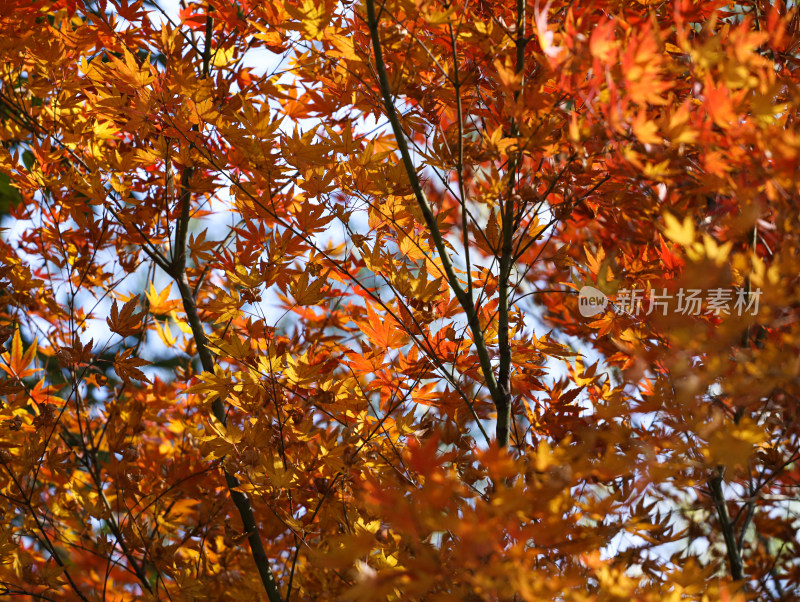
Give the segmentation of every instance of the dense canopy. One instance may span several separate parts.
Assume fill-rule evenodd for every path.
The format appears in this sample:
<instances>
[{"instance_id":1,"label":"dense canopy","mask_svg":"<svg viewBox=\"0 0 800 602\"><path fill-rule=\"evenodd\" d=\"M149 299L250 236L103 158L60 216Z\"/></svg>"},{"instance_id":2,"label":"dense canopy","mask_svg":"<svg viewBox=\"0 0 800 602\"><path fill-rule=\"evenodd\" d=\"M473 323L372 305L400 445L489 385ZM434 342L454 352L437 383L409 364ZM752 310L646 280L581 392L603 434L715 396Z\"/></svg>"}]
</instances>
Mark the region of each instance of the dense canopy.
<instances>
[{"instance_id":1,"label":"dense canopy","mask_svg":"<svg viewBox=\"0 0 800 602\"><path fill-rule=\"evenodd\" d=\"M800 276L799 10L795 2L443 0L208 0L202 2L41 0L5 3L0 15L0 461L0 593L40 600L789 600L800 591L800 421Z\"/></svg>"}]
</instances>

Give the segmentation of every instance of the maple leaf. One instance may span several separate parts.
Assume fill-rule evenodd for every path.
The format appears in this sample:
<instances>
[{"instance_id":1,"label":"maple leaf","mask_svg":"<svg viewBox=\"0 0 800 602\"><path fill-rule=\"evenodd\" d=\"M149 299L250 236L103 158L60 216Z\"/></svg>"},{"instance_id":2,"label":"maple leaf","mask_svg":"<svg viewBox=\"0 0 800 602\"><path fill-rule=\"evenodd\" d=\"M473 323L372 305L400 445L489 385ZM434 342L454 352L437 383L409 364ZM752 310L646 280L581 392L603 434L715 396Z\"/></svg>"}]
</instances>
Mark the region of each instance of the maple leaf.
<instances>
[{"instance_id":1,"label":"maple leaf","mask_svg":"<svg viewBox=\"0 0 800 602\"><path fill-rule=\"evenodd\" d=\"M665 266L670 271L678 269L685 265L682 259L672 251L663 239L660 240L659 255Z\"/></svg>"},{"instance_id":2,"label":"maple leaf","mask_svg":"<svg viewBox=\"0 0 800 602\"><path fill-rule=\"evenodd\" d=\"M649 120L644 112L639 112L632 122L633 134L644 144L657 144L661 143L662 139L658 132L658 127L653 121Z\"/></svg>"},{"instance_id":3,"label":"maple leaf","mask_svg":"<svg viewBox=\"0 0 800 602\"><path fill-rule=\"evenodd\" d=\"M243 433L230 424L224 425L212 418L209 422L211 428L220 440L232 446L234 446L242 441ZM213 438L209 440L215 440Z\"/></svg>"},{"instance_id":4,"label":"maple leaf","mask_svg":"<svg viewBox=\"0 0 800 602\"><path fill-rule=\"evenodd\" d=\"M325 276L309 282L309 272L304 272L290 283L289 288L298 305L305 306L318 304L326 298L328 291L324 288L327 283Z\"/></svg>"},{"instance_id":5,"label":"maple leaf","mask_svg":"<svg viewBox=\"0 0 800 602\"><path fill-rule=\"evenodd\" d=\"M197 394L203 396L203 403L207 404L217 399L225 399L232 389L233 385L231 373L223 369L219 366L215 365L212 372L203 372L199 377L199 382L189 387L184 391L188 394Z\"/></svg>"},{"instance_id":6,"label":"maple leaf","mask_svg":"<svg viewBox=\"0 0 800 602\"><path fill-rule=\"evenodd\" d=\"M43 378L36 383L36 384L30 393L31 398L37 405L41 405L51 403L56 403L61 400L50 394L58 391L59 387L46 384Z\"/></svg>"},{"instance_id":7,"label":"maple leaf","mask_svg":"<svg viewBox=\"0 0 800 602\"><path fill-rule=\"evenodd\" d=\"M301 4L297 7L293 5L286 5L286 10L294 17L302 23L302 27L306 34L313 39L320 39L325 28L331 17L331 13L327 12L325 4L316 2L312 0L302 0Z\"/></svg>"},{"instance_id":8,"label":"maple leaf","mask_svg":"<svg viewBox=\"0 0 800 602\"><path fill-rule=\"evenodd\" d=\"M361 330L374 345L377 350L386 350L402 345L407 338L407 336L402 330L398 328L399 324L390 316L379 317L368 302L366 306L367 316L367 320L359 320L358 324Z\"/></svg>"},{"instance_id":9,"label":"maple leaf","mask_svg":"<svg viewBox=\"0 0 800 602\"><path fill-rule=\"evenodd\" d=\"M191 29L199 30L205 27L206 21L206 15L198 11L197 13L194 6L188 6L180 9L179 13L179 17L182 23Z\"/></svg>"},{"instance_id":10,"label":"maple leaf","mask_svg":"<svg viewBox=\"0 0 800 602\"><path fill-rule=\"evenodd\" d=\"M717 125L722 128L727 128L733 123L736 118L736 113L734 109L729 89L723 85L715 86L709 74L706 79L705 88L706 104L709 114Z\"/></svg>"},{"instance_id":11,"label":"maple leaf","mask_svg":"<svg viewBox=\"0 0 800 602\"><path fill-rule=\"evenodd\" d=\"M593 56L606 63L611 63L615 58L617 54L617 45L614 39L614 34L616 27L614 21L608 19L604 19L593 28L590 40L590 51Z\"/></svg>"},{"instance_id":12,"label":"maple leaf","mask_svg":"<svg viewBox=\"0 0 800 602\"><path fill-rule=\"evenodd\" d=\"M665 224L664 233L665 236L674 242L682 246L690 246L695 240L695 228L691 217L686 216L681 223L676 217L669 213L664 213L664 220Z\"/></svg>"},{"instance_id":13,"label":"maple leaf","mask_svg":"<svg viewBox=\"0 0 800 602\"><path fill-rule=\"evenodd\" d=\"M592 255L588 248L584 247L590 274L594 282L606 283L606 274L601 274L601 270L607 265L605 250L601 247L598 248L596 254ZM610 272L610 268L606 271Z\"/></svg>"},{"instance_id":14,"label":"maple leaf","mask_svg":"<svg viewBox=\"0 0 800 602\"><path fill-rule=\"evenodd\" d=\"M486 240L489 246L485 249L489 255L493 255L497 253L500 248L502 236L500 226L497 221L496 212L492 211L490 214L485 233Z\"/></svg>"},{"instance_id":15,"label":"maple leaf","mask_svg":"<svg viewBox=\"0 0 800 602\"><path fill-rule=\"evenodd\" d=\"M138 369L140 366L149 365L151 362L133 356L134 348L130 348L125 350L121 350L116 354L114 362L114 367L118 375L124 382L128 383L133 379L145 382L150 382L146 375Z\"/></svg>"},{"instance_id":16,"label":"maple leaf","mask_svg":"<svg viewBox=\"0 0 800 602\"><path fill-rule=\"evenodd\" d=\"M19 328L14 331L10 352L5 352L0 355L0 369L8 374L17 378L24 378L34 374L39 370L34 368L28 368L35 358L37 351L37 342L36 338L24 353L23 346Z\"/></svg>"},{"instance_id":17,"label":"maple leaf","mask_svg":"<svg viewBox=\"0 0 800 602\"><path fill-rule=\"evenodd\" d=\"M146 298L148 302L149 311L155 315L161 315L168 314L176 310L181 304L180 300L168 300L171 288L171 283L164 289L160 292L156 291L152 281L146 294ZM125 313L125 305L122 312Z\"/></svg>"},{"instance_id":18,"label":"maple leaf","mask_svg":"<svg viewBox=\"0 0 800 602\"><path fill-rule=\"evenodd\" d=\"M155 320L154 323L157 334L166 347L171 348L176 344L177 338L173 335L169 325L169 321L164 321L163 325L159 320Z\"/></svg>"},{"instance_id":19,"label":"maple leaf","mask_svg":"<svg viewBox=\"0 0 800 602\"><path fill-rule=\"evenodd\" d=\"M105 320L112 331L124 337L130 336L138 333L142 326L143 311L135 313L135 310L138 304L138 297L133 297L125 303L121 311L119 309L115 298L111 308L110 317Z\"/></svg>"}]
</instances>

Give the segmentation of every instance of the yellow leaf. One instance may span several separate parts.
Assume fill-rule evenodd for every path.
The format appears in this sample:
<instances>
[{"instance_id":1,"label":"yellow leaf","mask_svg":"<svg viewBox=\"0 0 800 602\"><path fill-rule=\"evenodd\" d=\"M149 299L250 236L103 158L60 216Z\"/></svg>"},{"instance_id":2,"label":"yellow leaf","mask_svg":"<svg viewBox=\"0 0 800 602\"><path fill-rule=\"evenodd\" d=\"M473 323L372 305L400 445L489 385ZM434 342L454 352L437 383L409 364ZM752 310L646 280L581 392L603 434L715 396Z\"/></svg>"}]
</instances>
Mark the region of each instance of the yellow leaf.
<instances>
[{"instance_id":1,"label":"yellow leaf","mask_svg":"<svg viewBox=\"0 0 800 602\"><path fill-rule=\"evenodd\" d=\"M208 372L204 372L199 375L200 382L186 389L186 393L192 393L200 395L205 395L204 402L209 403L218 398L225 399L233 386L231 372L222 369L219 365L214 365L214 373Z\"/></svg>"},{"instance_id":2,"label":"yellow leaf","mask_svg":"<svg viewBox=\"0 0 800 602\"><path fill-rule=\"evenodd\" d=\"M293 479L293 475L292 471L288 470L280 459L275 459L273 462L271 467L267 465L266 470L273 485L278 488L285 488L291 485ZM302 530L302 525L296 524L297 530Z\"/></svg>"},{"instance_id":3,"label":"yellow leaf","mask_svg":"<svg viewBox=\"0 0 800 602\"><path fill-rule=\"evenodd\" d=\"M731 250L732 249L733 241L728 241L722 245L718 245L714 239L707 234L703 234L703 248L705 256L714 261L717 265L721 266L726 261Z\"/></svg>"},{"instance_id":4,"label":"yellow leaf","mask_svg":"<svg viewBox=\"0 0 800 602\"><path fill-rule=\"evenodd\" d=\"M497 71L500 82L502 85L512 91L520 89L521 85L522 77L521 73L517 73L511 61L508 57L504 64L498 59L494 61L494 65Z\"/></svg>"},{"instance_id":5,"label":"yellow leaf","mask_svg":"<svg viewBox=\"0 0 800 602\"><path fill-rule=\"evenodd\" d=\"M695 229L693 221L690 216L686 216L682 222L679 222L677 218L669 213L665 213L664 218L665 226L664 235L674 242L683 246L689 246L695 241Z\"/></svg>"},{"instance_id":6,"label":"yellow leaf","mask_svg":"<svg viewBox=\"0 0 800 602\"><path fill-rule=\"evenodd\" d=\"M424 249L425 249L423 240L421 238L408 236L401 232L398 238L399 238L399 242L398 246L401 253L410 259L416 261L424 258L425 254Z\"/></svg>"},{"instance_id":7,"label":"yellow leaf","mask_svg":"<svg viewBox=\"0 0 800 602\"><path fill-rule=\"evenodd\" d=\"M221 439L230 444L235 445L242 441L243 433L240 431L230 422L226 425L224 425L212 416L209 422L212 429Z\"/></svg>"},{"instance_id":8,"label":"yellow leaf","mask_svg":"<svg viewBox=\"0 0 800 602\"><path fill-rule=\"evenodd\" d=\"M120 130L110 121L105 121L101 123L96 121L93 130L95 137L101 140L114 138ZM112 186L113 184L113 178L112 180Z\"/></svg>"},{"instance_id":9,"label":"yellow leaf","mask_svg":"<svg viewBox=\"0 0 800 602\"><path fill-rule=\"evenodd\" d=\"M169 312L169 316L182 332L186 334L192 334L191 326L183 319L180 318L175 310Z\"/></svg>"},{"instance_id":10,"label":"yellow leaf","mask_svg":"<svg viewBox=\"0 0 800 602\"><path fill-rule=\"evenodd\" d=\"M659 134L657 125L652 121L648 120L646 114L640 111L634 119L632 123L633 132L641 143L646 144L659 144L662 142L662 138Z\"/></svg>"},{"instance_id":11,"label":"yellow leaf","mask_svg":"<svg viewBox=\"0 0 800 602\"><path fill-rule=\"evenodd\" d=\"M329 51L329 56L338 56L344 59L351 60L358 60L358 56L355 52L353 40L349 37L340 35L333 35L328 38L337 49L334 51Z\"/></svg>"},{"instance_id":12,"label":"yellow leaf","mask_svg":"<svg viewBox=\"0 0 800 602\"><path fill-rule=\"evenodd\" d=\"M211 63L214 67L223 67L227 65L233 61L234 51L235 53L235 49L232 45L230 48L224 49L217 49L214 54L212 58Z\"/></svg>"},{"instance_id":13,"label":"yellow leaf","mask_svg":"<svg viewBox=\"0 0 800 602\"><path fill-rule=\"evenodd\" d=\"M145 293L148 301L150 312L155 315L163 315L175 310L180 303L178 300L168 300L171 289L171 282L166 288L159 292L155 289L152 281L149 286L149 290Z\"/></svg>"},{"instance_id":14,"label":"yellow leaf","mask_svg":"<svg viewBox=\"0 0 800 602\"><path fill-rule=\"evenodd\" d=\"M546 441L547 440L542 440L537 447L534 457L534 465L536 470L542 472L548 469L555 461L552 450Z\"/></svg>"},{"instance_id":15,"label":"yellow leaf","mask_svg":"<svg viewBox=\"0 0 800 602\"><path fill-rule=\"evenodd\" d=\"M321 39L324 31L330 21L332 15L326 12L326 7L324 3L313 0L303 0L302 4L297 7L287 3L283 6L289 14L302 22L302 27L308 37L315 39Z\"/></svg>"},{"instance_id":16,"label":"yellow leaf","mask_svg":"<svg viewBox=\"0 0 800 602\"><path fill-rule=\"evenodd\" d=\"M429 24L434 25L438 25L444 23L448 21L455 11L455 5L451 5L449 8L444 11L435 11L431 13L426 16L426 20Z\"/></svg>"},{"instance_id":17,"label":"yellow leaf","mask_svg":"<svg viewBox=\"0 0 800 602\"><path fill-rule=\"evenodd\" d=\"M704 454L711 463L725 466L730 469L738 467L746 467L754 447L762 442L765 437L764 430L751 420L744 418L737 424L725 424L716 429L709 438L709 442Z\"/></svg>"},{"instance_id":18,"label":"yellow leaf","mask_svg":"<svg viewBox=\"0 0 800 602\"><path fill-rule=\"evenodd\" d=\"M156 328L157 333L162 342L168 347L173 347L177 341L176 337L172 333L168 322L164 322L163 327L160 321L154 320Z\"/></svg>"},{"instance_id":19,"label":"yellow leaf","mask_svg":"<svg viewBox=\"0 0 800 602\"><path fill-rule=\"evenodd\" d=\"M8 352L2 353L2 364L0 364L0 369L12 376L23 378L34 374L37 370L28 368L35 356L37 351L37 340L34 340L32 344L23 355L23 346L20 334L19 328L17 328L13 337L10 357Z\"/></svg>"}]
</instances>

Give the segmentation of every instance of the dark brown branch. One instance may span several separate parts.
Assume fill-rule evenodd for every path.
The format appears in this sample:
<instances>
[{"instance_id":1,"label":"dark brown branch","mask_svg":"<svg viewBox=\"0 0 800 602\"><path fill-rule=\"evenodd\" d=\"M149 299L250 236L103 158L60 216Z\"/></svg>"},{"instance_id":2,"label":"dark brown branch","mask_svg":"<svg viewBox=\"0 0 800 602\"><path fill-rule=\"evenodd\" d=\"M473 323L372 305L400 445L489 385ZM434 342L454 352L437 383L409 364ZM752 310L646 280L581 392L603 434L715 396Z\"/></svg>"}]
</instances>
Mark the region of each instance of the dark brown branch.
<instances>
[{"instance_id":1,"label":"dark brown branch","mask_svg":"<svg viewBox=\"0 0 800 602\"><path fill-rule=\"evenodd\" d=\"M177 283L182 301L204 371L213 372L215 361L208 347L208 341L196 305L194 292L190 286L186 274L186 241L191 213L191 196L190 183L194 168L186 167L182 173L180 194L181 212L176 229L175 249L170 274ZM281 602L282 599L267 556L249 499L245 494L238 490L240 483L236 477L223 468L224 477L231 497L241 518L255 564L270 602ZM211 37L213 30L213 20L210 15L211 9L209 5L206 23L206 38L203 55L203 77L208 77L211 52ZM227 421L223 401L217 397L211 404L213 415L223 426Z\"/></svg>"},{"instance_id":2,"label":"dark brown branch","mask_svg":"<svg viewBox=\"0 0 800 602\"><path fill-rule=\"evenodd\" d=\"M508 443L511 415L511 389L510 384L511 362L511 350L509 338L509 284L514 258L513 238L514 234L515 210L514 192L517 170L521 162L522 149L518 145L515 156L509 161L509 181L507 198L501 206L502 244L499 267L498 293L499 297L498 316L498 338L499 356L498 385L503 401L502 405L497 405L498 415L496 429L497 442L502 448ZM515 70L518 75L524 71L525 48L526 44L525 29L526 5L525 0L517 0L517 24L516 61ZM519 129L516 122L512 122L511 137L517 137ZM515 101L519 96L519 90L515 95Z\"/></svg>"},{"instance_id":3,"label":"dark brown branch","mask_svg":"<svg viewBox=\"0 0 800 602\"><path fill-rule=\"evenodd\" d=\"M432 210L422 189L394 104L384 62L375 10L374 0L366 0L367 16L375 60L375 66L386 112L394 134L406 173L416 200L440 257L448 282L467 317L486 386L498 411L498 422L502 420L501 411L510 404L499 387L495 378L487 346L485 342L477 311L470 298L459 282L447 252L442 235ZM500 439L501 446L506 444Z\"/></svg>"},{"instance_id":4,"label":"dark brown branch","mask_svg":"<svg viewBox=\"0 0 800 602\"><path fill-rule=\"evenodd\" d=\"M223 468L224 476L232 499L239 513L251 550L252 555L270 602L281 602L282 600L263 545L258 527L248 497L243 493L237 490L240 484L238 479ZM213 372L215 362L208 346L208 341L201 322L190 286L184 271L179 274L175 275L181 297L198 351L203 369L208 372ZM223 425L227 423L223 401L217 397L212 403L212 411L215 418Z\"/></svg>"},{"instance_id":5,"label":"dark brown branch","mask_svg":"<svg viewBox=\"0 0 800 602\"><path fill-rule=\"evenodd\" d=\"M727 504L722 486L723 480L723 471L721 468L709 479L709 486L711 497L716 509L725 543L731 574L734 579L739 581L744 579L744 572L742 558L737 543L733 524L728 513Z\"/></svg>"}]
</instances>

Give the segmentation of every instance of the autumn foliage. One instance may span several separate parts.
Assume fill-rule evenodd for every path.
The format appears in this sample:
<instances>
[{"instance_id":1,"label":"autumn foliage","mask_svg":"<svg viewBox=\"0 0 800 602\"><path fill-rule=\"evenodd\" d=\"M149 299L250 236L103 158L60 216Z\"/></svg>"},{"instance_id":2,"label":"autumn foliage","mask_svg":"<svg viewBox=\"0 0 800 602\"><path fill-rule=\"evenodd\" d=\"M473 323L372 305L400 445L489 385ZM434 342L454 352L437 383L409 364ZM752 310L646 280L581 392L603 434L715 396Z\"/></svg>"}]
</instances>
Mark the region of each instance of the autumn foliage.
<instances>
[{"instance_id":1,"label":"autumn foliage","mask_svg":"<svg viewBox=\"0 0 800 602\"><path fill-rule=\"evenodd\" d=\"M0 3L0 340L0 593L38 600L790 600L800 591L800 321L800 128L800 13L795 2L447 0L214 0L160 5L151 0L42 0ZM581 310L585 285L611 300L593 316ZM690 289L700 303L692 313L679 306Z\"/></svg>"}]
</instances>

